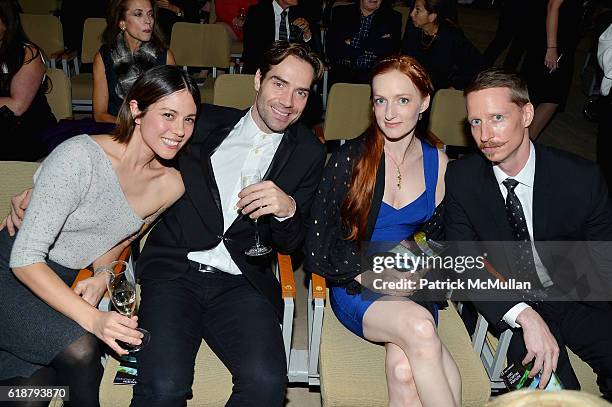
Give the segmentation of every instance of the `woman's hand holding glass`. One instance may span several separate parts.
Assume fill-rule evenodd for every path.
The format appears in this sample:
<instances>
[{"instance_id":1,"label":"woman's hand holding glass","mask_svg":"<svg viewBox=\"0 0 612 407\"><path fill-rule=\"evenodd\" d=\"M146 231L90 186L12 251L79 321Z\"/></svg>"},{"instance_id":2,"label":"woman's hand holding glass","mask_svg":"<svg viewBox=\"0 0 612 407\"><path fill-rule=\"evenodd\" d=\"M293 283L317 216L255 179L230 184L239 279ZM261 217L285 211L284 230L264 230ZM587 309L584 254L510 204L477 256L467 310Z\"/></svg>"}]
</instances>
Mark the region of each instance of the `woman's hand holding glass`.
<instances>
[{"instance_id":1,"label":"woman's hand holding glass","mask_svg":"<svg viewBox=\"0 0 612 407\"><path fill-rule=\"evenodd\" d=\"M129 352L121 347L117 342L118 341L135 345L141 345L143 334L137 330L137 316L128 317L121 315L115 311L105 312L96 310L96 315L91 327L90 332L100 339L119 355L127 355Z\"/></svg>"},{"instance_id":2,"label":"woman's hand holding glass","mask_svg":"<svg viewBox=\"0 0 612 407\"><path fill-rule=\"evenodd\" d=\"M115 347L111 346L114 350L120 354L132 353L140 350L150 341L150 336L149 332L141 328L137 328L135 313L137 292L134 273L129 263L122 261L114 261L107 265L96 268L96 275L101 274L107 274L106 282L109 295L112 303L115 309L120 315L113 312L108 312L123 318L123 322L131 321L128 323L123 323L124 327L119 327L111 323L108 330L101 332L120 342ZM117 333L120 336L112 336ZM131 327L131 331L126 329Z\"/></svg>"}]
</instances>

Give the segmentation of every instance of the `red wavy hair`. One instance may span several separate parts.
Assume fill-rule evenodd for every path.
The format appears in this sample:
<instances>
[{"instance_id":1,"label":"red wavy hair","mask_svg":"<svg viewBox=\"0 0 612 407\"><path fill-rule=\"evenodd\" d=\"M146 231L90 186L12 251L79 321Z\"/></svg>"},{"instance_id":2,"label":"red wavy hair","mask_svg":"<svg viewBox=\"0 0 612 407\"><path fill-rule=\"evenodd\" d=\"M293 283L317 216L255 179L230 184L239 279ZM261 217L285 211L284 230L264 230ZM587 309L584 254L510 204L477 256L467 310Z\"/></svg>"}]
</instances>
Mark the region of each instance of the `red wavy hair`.
<instances>
[{"instance_id":1,"label":"red wavy hair","mask_svg":"<svg viewBox=\"0 0 612 407\"><path fill-rule=\"evenodd\" d=\"M343 224L350 230L346 240L361 241L365 240L365 233L379 165L384 149L384 135L377 123L372 109L372 117L370 126L366 134L364 150L361 156L353 165L352 177L347 195L341 207L341 217ZM433 94L433 87L430 77L422 66L412 57L400 55L385 58L378 62L372 71L372 78L385 73L396 70L407 76L419 91L423 97Z\"/></svg>"}]
</instances>

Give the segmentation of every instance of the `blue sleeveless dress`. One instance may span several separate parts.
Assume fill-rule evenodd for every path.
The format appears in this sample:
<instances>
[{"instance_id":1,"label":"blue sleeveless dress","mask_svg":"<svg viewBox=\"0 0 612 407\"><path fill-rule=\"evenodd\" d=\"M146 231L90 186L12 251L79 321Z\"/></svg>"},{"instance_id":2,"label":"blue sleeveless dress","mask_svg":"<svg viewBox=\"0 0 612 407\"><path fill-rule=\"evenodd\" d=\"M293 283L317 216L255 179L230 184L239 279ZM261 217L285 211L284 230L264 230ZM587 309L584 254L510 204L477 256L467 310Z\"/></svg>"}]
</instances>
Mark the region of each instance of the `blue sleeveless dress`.
<instances>
[{"instance_id":1,"label":"blue sleeveless dress","mask_svg":"<svg viewBox=\"0 0 612 407\"><path fill-rule=\"evenodd\" d=\"M423 158L425 185L425 191L416 199L407 205L399 209L394 208L383 201L381 205L372 236L370 242L399 242L415 233L423 223L430 219L435 210L435 195L438 176L438 152L436 148L425 142L421 142ZM363 316L370 305L383 296L362 286L362 292L355 295L349 295L344 287L330 287L330 304L336 316L345 327L357 335L363 338ZM437 324L437 308L435 308L434 317Z\"/></svg>"}]
</instances>

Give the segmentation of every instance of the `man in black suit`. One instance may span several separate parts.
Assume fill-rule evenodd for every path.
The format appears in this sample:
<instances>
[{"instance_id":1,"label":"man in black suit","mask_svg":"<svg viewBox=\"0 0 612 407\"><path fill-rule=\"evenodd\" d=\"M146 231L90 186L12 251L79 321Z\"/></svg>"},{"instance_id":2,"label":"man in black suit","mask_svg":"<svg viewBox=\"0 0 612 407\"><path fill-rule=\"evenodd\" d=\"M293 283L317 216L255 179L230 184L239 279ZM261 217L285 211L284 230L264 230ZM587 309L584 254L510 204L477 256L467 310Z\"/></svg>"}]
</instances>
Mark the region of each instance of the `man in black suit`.
<instances>
[{"instance_id":1,"label":"man in black suit","mask_svg":"<svg viewBox=\"0 0 612 407\"><path fill-rule=\"evenodd\" d=\"M320 37L318 25L314 22L309 20L302 7L298 5L298 0L261 0L258 4L251 6L247 13L243 28L243 73L255 73L259 65L260 59L264 52L276 41L301 42L309 45L311 49L321 55Z\"/></svg>"},{"instance_id":2,"label":"man in black suit","mask_svg":"<svg viewBox=\"0 0 612 407\"><path fill-rule=\"evenodd\" d=\"M203 338L232 373L234 386L227 406L281 406L284 401L287 378L286 362L280 325L283 309L279 283L270 269L270 256L248 257L244 251L254 244L255 228L253 219L258 219L257 225L262 242L281 252L292 252L301 247L310 205L322 172L325 155L324 148L311 131L298 122L307 101L311 86L322 74L322 61L302 44L277 43L265 54L255 79L256 101L247 112L204 104L187 152L178 161L186 192L166 213L150 234L137 264L142 290L138 324L151 333L151 342L138 354L138 383L134 388L133 406L183 406L190 395L196 354ZM261 172L263 181L242 189L241 173L254 170Z\"/></svg>"},{"instance_id":3,"label":"man in black suit","mask_svg":"<svg viewBox=\"0 0 612 407\"><path fill-rule=\"evenodd\" d=\"M332 18L326 38L326 52L331 64L329 86L336 82L363 83L369 83L370 69L378 59L388 56L399 51L401 43L401 14L393 9L382 0L359 0L356 4L333 7Z\"/></svg>"},{"instance_id":4,"label":"man in black suit","mask_svg":"<svg viewBox=\"0 0 612 407\"><path fill-rule=\"evenodd\" d=\"M156 24L158 24L165 38L170 43L172 30L175 23L182 22L199 23L199 14L201 6L200 2L196 0L156 0L157 11L156 20Z\"/></svg>"},{"instance_id":5,"label":"man in black suit","mask_svg":"<svg viewBox=\"0 0 612 407\"><path fill-rule=\"evenodd\" d=\"M563 263L549 253L544 241L612 241L612 210L604 181L596 165L574 155L529 142L529 128L534 112L524 81L516 75L498 68L492 68L481 72L465 90L469 123L474 139L482 154L473 154L449 164L446 174L446 232L448 241L516 241L515 245L527 243L524 247L531 254L520 262L513 255L488 258L496 269L512 272L524 281L531 280L547 296L564 286ZM608 302L548 301L522 301L518 297L516 301L475 301L474 305L493 327L500 331L511 327L514 333L507 360L527 363L535 358L532 375L543 369L541 387L546 385L553 370L567 389L579 389L579 384L569 362L566 345L592 367L598 376L598 384L607 400L612 396L612 311ZM603 284L612 282L612 269L602 253L591 253Z\"/></svg>"}]
</instances>

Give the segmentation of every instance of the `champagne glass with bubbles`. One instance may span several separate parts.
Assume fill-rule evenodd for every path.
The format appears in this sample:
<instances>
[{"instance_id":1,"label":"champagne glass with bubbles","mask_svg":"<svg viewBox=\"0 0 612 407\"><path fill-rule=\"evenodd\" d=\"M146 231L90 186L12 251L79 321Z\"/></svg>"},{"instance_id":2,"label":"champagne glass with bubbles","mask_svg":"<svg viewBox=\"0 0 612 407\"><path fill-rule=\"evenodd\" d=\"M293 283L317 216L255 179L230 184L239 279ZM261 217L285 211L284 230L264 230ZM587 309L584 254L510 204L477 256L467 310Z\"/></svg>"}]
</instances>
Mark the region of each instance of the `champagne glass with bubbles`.
<instances>
[{"instance_id":1,"label":"champagne glass with bubbles","mask_svg":"<svg viewBox=\"0 0 612 407\"><path fill-rule=\"evenodd\" d=\"M129 263L122 261L115 261L103 267L110 274L110 278L106 281L111 301L116 311L125 316L130 317L135 314L136 306L136 295L137 297L135 276L132 268ZM116 341L121 347L131 353L139 352L150 341L150 333L141 327L136 329L143 334L142 341L140 345L134 345L120 341Z\"/></svg>"},{"instance_id":2,"label":"champagne glass with bubbles","mask_svg":"<svg viewBox=\"0 0 612 407\"><path fill-rule=\"evenodd\" d=\"M269 254L273 250L269 246L261 244L259 235L258 230L258 226L257 219L254 219L255 231L255 244L251 247L245 250L245 254L249 256L261 256ZM252 170L246 170L242 171L241 176L241 185L242 189L261 181L261 175L258 169L254 169Z\"/></svg>"}]
</instances>

